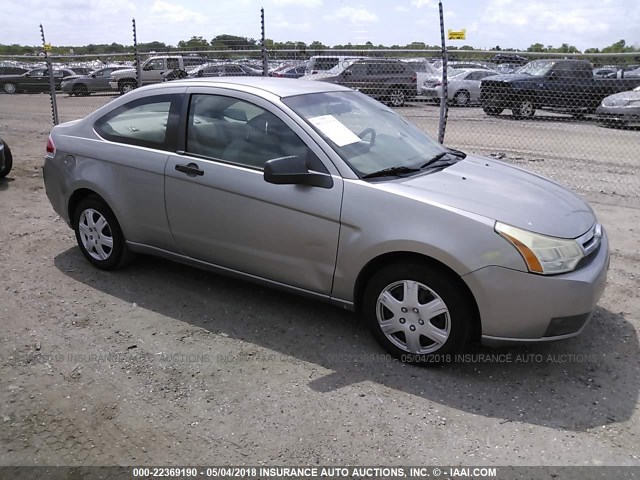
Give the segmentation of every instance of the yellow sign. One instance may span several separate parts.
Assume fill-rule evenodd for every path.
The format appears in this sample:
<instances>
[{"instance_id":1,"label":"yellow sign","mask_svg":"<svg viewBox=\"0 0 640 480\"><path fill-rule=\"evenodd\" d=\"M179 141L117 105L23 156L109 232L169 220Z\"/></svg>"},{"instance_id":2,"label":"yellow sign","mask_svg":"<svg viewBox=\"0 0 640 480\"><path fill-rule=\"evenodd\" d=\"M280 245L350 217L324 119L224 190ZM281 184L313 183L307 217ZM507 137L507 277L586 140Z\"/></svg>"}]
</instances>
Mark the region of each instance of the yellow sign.
<instances>
[{"instance_id":1,"label":"yellow sign","mask_svg":"<svg viewBox=\"0 0 640 480\"><path fill-rule=\"evenodd\" d=\"M44 46L44 51L48 51L47 52L51 51L52 48L50 43L46 43Z\"/></svg>"},{"instance_id":2,"label":"yellow sign","mask_svg":"<svg viewBox=\"0 0 640 480\"><path fill-rule=\"evenodd\" d=\"M461 29L463 30L456 31L449 29L448 30L448 39L451 40L465 40L466 38L466 29Z\"/></svg>"}]
</instances>

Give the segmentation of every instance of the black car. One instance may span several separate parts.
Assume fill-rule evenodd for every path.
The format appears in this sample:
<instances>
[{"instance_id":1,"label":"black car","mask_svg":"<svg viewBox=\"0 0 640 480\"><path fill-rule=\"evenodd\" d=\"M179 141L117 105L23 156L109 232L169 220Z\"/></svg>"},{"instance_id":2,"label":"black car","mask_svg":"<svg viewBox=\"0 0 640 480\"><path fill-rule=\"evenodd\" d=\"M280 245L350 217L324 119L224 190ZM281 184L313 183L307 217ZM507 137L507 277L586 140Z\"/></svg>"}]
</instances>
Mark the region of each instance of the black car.
<instances>
[{"instance_id":1,"label":"black car","mask_svg":"<svg viewBox=\"0 0 640 480\"><path fill-rule=\"evenodd\" d=\"M0 179L6 177L12 168L12 155L11 151L6 143L0 137Z\"/></svg>"},{"instance_id":2,"label":"black car","mask_svg":"<svg viewBox=\"0 0 640 480\"><path fill-rule=\"evenodd\" d=\"M359 91L372 97L386 102L395 107L402 107L407 99L415 97L417 92L417 74L409 64L398 60L386 59L364 59L360 60L348 60L345 65L339 65L324 73L304 77L313 80L343 85Z\"/></svg>"},{"instance_id":3,"label":"black car","mask_svg":"<svg viewBox=\"0 0 640 480\"><path fill-rule=\"evenodd\" d=\"M25 74L5 76L0 77L0 89L8 94L23 92L45 92L49 91L49 77L47 68L37 68L27 71ZM60 89L61 82L67 77L77 75L72 70L65 68L53 70L55 88Z\"/></svg>"}]
</instances>

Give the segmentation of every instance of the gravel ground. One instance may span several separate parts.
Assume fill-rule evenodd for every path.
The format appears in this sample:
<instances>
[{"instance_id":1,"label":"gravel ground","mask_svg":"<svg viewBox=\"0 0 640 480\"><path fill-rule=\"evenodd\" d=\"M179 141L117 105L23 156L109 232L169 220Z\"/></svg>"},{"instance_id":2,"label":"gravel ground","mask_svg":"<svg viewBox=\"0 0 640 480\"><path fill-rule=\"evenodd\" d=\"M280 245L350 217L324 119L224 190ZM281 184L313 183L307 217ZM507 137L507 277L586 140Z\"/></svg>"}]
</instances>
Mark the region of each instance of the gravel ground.
<instances>
[{"instance_id":1,"label":"gravel ground","mask_svg":"<svg viewBox=\"0 0 640 480\"><path fill-rule=\"evenodd\" d=\"M200 464L281 465L318 464L408 465L412 464L477 465L640 465L639 360L640 292L639 278L640 210L632 197L609 194L606 189L583 189L610 235L612 258L608 286L594 318L581 337L554 344L506 349L472 348L470 361L436 368L409 367L386 357L354 315L305 299L157 259L143 257L121 272L102 272L91 267L80 254L71 230L53 213L44 192L40 167L50 123L47 95L0 96L0 133L14 151L14 172L0 184L0 319L3 324L0 352L0 465L71 465ZM470 143L485 151L533 166L553 160L563 163L572 182L571 162L587 160L564 154L564 144L553 147L561 130L569 143L585 137L600 148L621 153L601 161L616 171L638 168L629 162L624 139L639 132L603 129L593 124L480 118L475 109L461 109L448 137L451 144ZM523 140L532 128L549 155L539 162L529 162ZM410 107L401 112L432 133L435 107ZM506 150L504 138L479 135L494 122L502 122L518 144ZM70 112L71 101L104 103L105 99L63 99L60 111ZM612 137L604 146L593 138L594 132Z\"/></svg>"}]
</instances>

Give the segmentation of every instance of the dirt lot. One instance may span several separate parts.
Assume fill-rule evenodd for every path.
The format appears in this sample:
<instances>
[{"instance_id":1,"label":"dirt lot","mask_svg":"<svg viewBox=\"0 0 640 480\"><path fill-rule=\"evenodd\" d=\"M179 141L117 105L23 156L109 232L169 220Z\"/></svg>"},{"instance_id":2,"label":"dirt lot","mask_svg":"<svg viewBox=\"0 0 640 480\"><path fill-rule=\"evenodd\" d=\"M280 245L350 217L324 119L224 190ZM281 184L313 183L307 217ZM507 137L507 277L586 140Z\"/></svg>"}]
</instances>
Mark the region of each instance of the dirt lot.
<instances>
[{"instance_id":1,"label":"dirt lot","mask_svg":"<svg viewBox=\"0 0 640 480\"><path fill-rule=\"evenodd\" d=\"M44 192L40 167L50 123L47 95L0 96L0 134L13 147L15 167L8 181L0 182L0 321L0 465L268 464L273 465L325 464L404 465L640 465L639 359L640 293L640 208L622 197L585 189L611 239L612 259L608 287L592 322L581 337L556 344L508 349L473 348L473 361L436 368L411 367L387 358L354 316L326 305L161 260L142 257L125 270L107 274L92 268L82 257L71 231L53 212ZM535 128L551 158L561 157L543 131L591 139L597 125L555 124L551 121L527 122L527 126L500 118L514 134L524 138L523 128ZM415 107L402 111L429 131L434 126L431 110ZM470 141L483 141L485 150L504 151L504 138L487 139L475 133ZM630 132L606 131L611 137L605 148L617 150ZM469 118L455 123L460 133L466 124L472 133L485 123ZM636 169L623 160L611 170ZM514 149L524 165L530 158ZM473 109L456 114L474 116Z\"/></svg>"}]
</instances>

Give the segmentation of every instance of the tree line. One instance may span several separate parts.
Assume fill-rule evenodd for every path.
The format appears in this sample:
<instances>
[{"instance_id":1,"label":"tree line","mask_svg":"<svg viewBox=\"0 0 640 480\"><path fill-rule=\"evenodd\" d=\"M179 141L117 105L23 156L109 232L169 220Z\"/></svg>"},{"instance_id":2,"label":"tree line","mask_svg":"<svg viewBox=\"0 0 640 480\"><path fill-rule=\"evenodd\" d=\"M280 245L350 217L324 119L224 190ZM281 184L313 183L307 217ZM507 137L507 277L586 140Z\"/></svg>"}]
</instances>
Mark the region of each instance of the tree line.
<instances>
[{"instance_id":1,"label":"tree line","mask_svg":"<svg viewBox=\"0 0 640 480\"><path fill-rule=\"evenodd\" d=\"M175 50L190 50L194 51L203 50L254 50L262 48L260 41L253 38L223 34L208 40L201 36L193 36L187 40L181 40L175 46L158 41L139 43L137 48L141 52L165 52ZM296 50L302 53L314 54L328 50L359 50L382 49L425 50L439 50L440 46L415 41L405 45L375 45L371 42L360 44L348 44L328 46L319 41L314 41L308 44L301 41L293 41L279 42L269 39L265 39L265 48L272 50ZM582 52L574 46L564 43L558 47L536 43L529 46L525 52L542 53L617 53L640 52L640 48L629 45L623 39L603 48L589 48ZM79 55L133 53L133 46L116 43L109 44L90 44L82 46L52 46L51 54L66 55L72 54ZM42 46L6 45L0 44L0 55L39 55L42 51ZM469 45L457 46L448 45L448 50L473 51L477 49ZM502 48L498 45L489 50L500 52L514 52L523 51L512 48Z\"/></svg>"}]
</instances>

